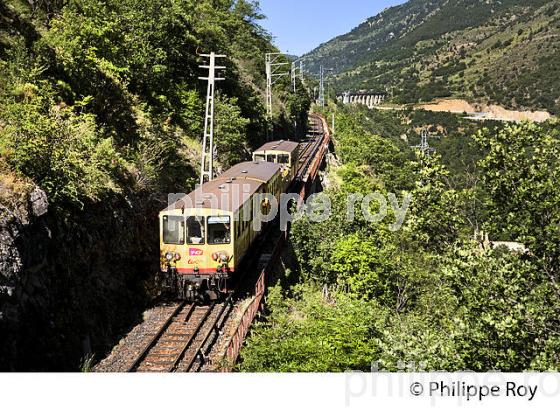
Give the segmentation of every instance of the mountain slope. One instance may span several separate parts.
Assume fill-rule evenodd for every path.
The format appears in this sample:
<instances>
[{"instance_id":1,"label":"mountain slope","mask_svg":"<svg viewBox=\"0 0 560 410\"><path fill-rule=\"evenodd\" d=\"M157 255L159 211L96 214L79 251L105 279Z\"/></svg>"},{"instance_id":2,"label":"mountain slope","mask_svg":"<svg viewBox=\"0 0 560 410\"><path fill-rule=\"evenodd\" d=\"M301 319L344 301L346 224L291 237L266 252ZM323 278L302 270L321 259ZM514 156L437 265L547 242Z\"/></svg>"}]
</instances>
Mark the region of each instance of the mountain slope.
<instances>
[{"instance_id":1,"label":"mountain slope","mask_svg":"<svg viewBox=\"0 0 560 410\"><path fill-rule=\"evenodd\" d=\"M454 96L498 103L514 109L545 109L555 113L560 113L560 69L560 0L533 0L529 2L518 0L412 0L404 4L388 9L376 16L368 19L349 33L325 43L305 56L308 68L315 72L323 65L334 70L337 90L373 89L388 92L394 96L396 102L410 102L425 101L440 97Z\"/></svg>"}]
</instances>

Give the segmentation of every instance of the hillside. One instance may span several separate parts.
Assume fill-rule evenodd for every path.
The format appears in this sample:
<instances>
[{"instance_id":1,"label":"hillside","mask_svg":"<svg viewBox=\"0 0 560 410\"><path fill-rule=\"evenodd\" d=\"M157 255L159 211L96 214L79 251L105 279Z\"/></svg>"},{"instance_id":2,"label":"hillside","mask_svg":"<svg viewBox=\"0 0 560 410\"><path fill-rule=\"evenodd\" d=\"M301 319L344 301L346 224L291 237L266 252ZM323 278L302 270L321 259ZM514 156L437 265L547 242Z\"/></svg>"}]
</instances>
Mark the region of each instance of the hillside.
<instances>
[{"instance_id":1,"label":"hillside","mask_svg":"<svg viewBox=\"0 0 560 410\"><path fill-rule=\"evenodd\" d=\"M48 1L0 0L0 335L0 370L77 370L81 359L110 349L121 332L140 319L143 307L159 294L156 284L159 258L158 213L166 204L168 194L191 191L198 177L206 86L198 77L205 74L199 54L214 51L228 55L224 60L226 81L220 82L216 102L215 128L218 169L248 158L250 150L264 141L267 127L263 91L265 85L263 53L277 51L259 22L262 17L256 4L242 0L145 0L88 0ZM310 103L304 88L293 94L288 81L275 89L275 131L292 134L294 118L303 125Z\"/></svg>"},{"instance_id":2,"label":"hillside","mask_svg":"<svg viewBox=\"0 0 560 410\"><path fill-rule=\"evenodd\" d=\"M334 70L337 90L371 89L388 92L398 102L406 103L431 100L435 98L453 96L501 104L512 109L544 109L556 114L560 113L560 73L558 68L560 60L560 1L534 0L529 2L520 0L412 0L404 4L388 9L376 16L368 19L350 32L325 43L305 56L309 68L315 73L323 65Z\"/></svg>"},{"instance_id":3,"label":"hillside","mask_svg":"<svg viewBox=\"0 0 560 410\"><path fill-rule=\"evenodd\" d=\"M560 196L556 187L560 172L560 128L557 120L541 124L478 123L464 118L462 114L439 113L417 110L372 110L360 105L331 105L323 112L328 118L335 117L336 130L323 181L328 181L316 204L328 204L329 214L319 222L308 214L294 221L289 232L290 254L296 261L287 273L278 275L278 285L268 290L266 317L252 328L238 368L246 372L370 372L373 364L380 371L399 372L430 371L556 371L560 366L559 282ZM418 133L426 127L430 144L437 151L428 156L413 148L419 142ZM383 202L404 205L406 215L386 211ZM359 201L378 212L375 221L359 210ZM365 201L372 192L382 197L373 205ZM480 235L481 229L488 235L488 241Z\"/></svg>"}]
</instances>

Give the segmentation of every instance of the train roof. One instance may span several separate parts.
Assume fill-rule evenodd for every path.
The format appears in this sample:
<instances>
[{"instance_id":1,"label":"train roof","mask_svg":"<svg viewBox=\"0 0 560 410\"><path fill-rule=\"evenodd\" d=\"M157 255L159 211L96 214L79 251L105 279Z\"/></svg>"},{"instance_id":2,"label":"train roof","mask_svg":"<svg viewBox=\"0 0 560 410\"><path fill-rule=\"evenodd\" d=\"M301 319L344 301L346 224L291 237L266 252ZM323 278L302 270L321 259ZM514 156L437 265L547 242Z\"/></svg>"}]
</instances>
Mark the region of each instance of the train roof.
<instances>
[{"instance_id":1,"label":"train roof","mask_svg":"<svg viewBox=\"0 0 560 410\"><path fill-rule=\"evenodd\" d=\"M279 164L262 161L252 161L250 162L243 162L235 165L220 175L217 179L226 180L231 178L240 179L254 179L263 182L267 182L275 176L283 167Z\"/></svg>"},{"instance_id":2,"label":"train roof","mask_svg":"<svg viewBox=\"0 0 560 410\"><path fill-rule=\"evenodd\" d=\"M230 212L235 212L254 194L259 190L263 183L259 181L248 179L235 179L231 180L217 179L204 184L165 209L163 212L184 208L189 209L195 208L202 209L212 209Z\"/></svg>"},{"instance_id":3,"label":"train roof","mask_svg":"<svg viewBox=\"0 0 560 410\"><path fill-rule=\"evenodd\" d=\"M299 142L279 140L281 141L272 141L265 144L258 149L253 152L274 151L282 151L290 153L294 152L299 146Z\"/></svg>"}]
</instances>

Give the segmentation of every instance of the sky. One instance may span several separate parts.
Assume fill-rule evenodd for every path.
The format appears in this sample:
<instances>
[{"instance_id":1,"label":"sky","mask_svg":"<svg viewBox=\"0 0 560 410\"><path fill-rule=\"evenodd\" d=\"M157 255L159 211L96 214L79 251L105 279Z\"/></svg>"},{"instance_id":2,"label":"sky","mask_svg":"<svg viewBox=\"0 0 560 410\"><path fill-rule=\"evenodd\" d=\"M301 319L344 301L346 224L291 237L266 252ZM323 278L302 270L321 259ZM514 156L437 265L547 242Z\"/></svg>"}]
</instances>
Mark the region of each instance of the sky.
<instances>
[{"instance_id":1,"label":"sky","mask_svg":"<svg viewBox=\"0 0 560 410\"><path fill-rule=\"evenodd\" d=\"M273 34L276 46L283 52L299 56L310 51L321 44L337 36L348 32L368 18L374 16L387 7L404 3L404 0L260 0L261 11L267 16L266 20L261 21L261 25Z\"/></svg>"}]
</instances>

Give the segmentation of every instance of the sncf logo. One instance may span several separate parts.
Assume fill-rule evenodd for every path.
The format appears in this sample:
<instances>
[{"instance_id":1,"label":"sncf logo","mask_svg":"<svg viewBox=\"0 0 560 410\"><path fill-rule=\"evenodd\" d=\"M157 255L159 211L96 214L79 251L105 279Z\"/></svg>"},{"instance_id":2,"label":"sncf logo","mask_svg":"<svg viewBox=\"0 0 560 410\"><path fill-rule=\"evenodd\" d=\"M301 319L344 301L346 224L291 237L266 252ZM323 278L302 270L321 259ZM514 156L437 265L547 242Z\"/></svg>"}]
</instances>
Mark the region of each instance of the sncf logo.
<instances>
[{"instance_id":1,"label":"sncf logo","mask_svg":"<svg viewBox=\"0 0 560 410\"><path fill-rule=\"evenodd\" d=\"M202 256L203 254L203 250L195 248L190 248L189 251L189 256Z\"/></svg>"}]
</instances>

